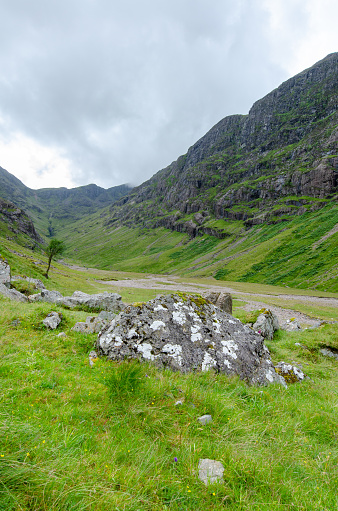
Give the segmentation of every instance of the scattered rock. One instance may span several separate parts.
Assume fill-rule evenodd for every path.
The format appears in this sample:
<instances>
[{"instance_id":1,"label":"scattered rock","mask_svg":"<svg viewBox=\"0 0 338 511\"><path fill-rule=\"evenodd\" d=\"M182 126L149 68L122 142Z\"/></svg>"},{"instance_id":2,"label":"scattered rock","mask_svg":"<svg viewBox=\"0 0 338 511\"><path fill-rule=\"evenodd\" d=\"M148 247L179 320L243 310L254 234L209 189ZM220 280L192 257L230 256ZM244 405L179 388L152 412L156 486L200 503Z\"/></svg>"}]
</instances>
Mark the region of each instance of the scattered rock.
<instances>
[{"instance_id":1,"label":"scattered rock","mask_svg":"<svg viewBox=\"0 0 338 511\"><path fill-rule=\"evenodd\" d=\"M121 296L116 293L110 293L106 292L92 295L84 293L80 291L75 291L72 296L68 297L64 297L57 302L68 308L81 308L90 311L100 311L119 312L125 308L125 304L121 300Z\"/></svg>"},{"instance_id":2,"label":"scattered rock","mask_svg":"<svg viewBox=\"0 0 338 511\"><path fill-rule=\"evenodd\" d=\"M211 422L212 422L212 416L207 414L202 416L197 419L202 425L205 425Z\"/></svg>"},{"instance_id":3,"label":"scattered rock","mask_svg":"<svg viewBox=\"0 0 338 511\"><path fill-rule=\"evenodd\" d=\"M77 322L72 329L74 331L88 334L95 333L99 333L107 324L107 322L103 320L98 317L90 316L88 316L85 322Z\"/></svg>"},{"instance_id":4,"label":"scattered rock","mask_svg":"<svg viewBox=\"0 0 338 511\"><path fill-rule=\"evenodd\" d=\"M66 333L65 332L61 332L56 336L61 338L62 336L62 338L66 337Z\"/></svg>"},{"instance_id":5,"label":"scattered rock","mask_svg":"<svg viewBox=\"0 0 338 511\"><path fill-rule=\"evenodd\" d=\"M253 326L253 329L265 338L270 340L273 339L274 330L275 331L279 329L279 325L277 316L270 310L265 309L258 317L256 321Z\"/></svg>"},{"instance_id":6,"label":"scattered rock","mask_svg":"<svg viewBox=\"0 0 338 511\"><path fill-rule=\"evenodd\" d=\"M284 378L287 384L290 384L298 382L303 381L306 377L302 370L295 366L290 364L288 364L283 361L280 361L275 367L276 372Z\"/></svg>"},{"instance_id":7,"label":"scattered rock","mask_svg":"<svg viewBox=\"0 0 338 511\"><path fill-rule=\"evenodd\" d=\"M7 260L6 260L0 256L0 284L4 285L5 287L10 288L11 276L11 270Z\"/></svg>"},{"instance_id":8,"label":"scattered rock","mask_svg":"<svg viewBox=\"0 0 338 511\"><path fill-rule=\"evenodd\" d=\"M211 292L203 295L205 299L209 301L216 306L225 312L229 314L232 314L232 298L231 294L227 293L215 292Z\"/></svg>"},{"instance_id":9,"label":"scattered rock","mask_svg":"<svg viewBox=\"0 0 338 511\"><path fill-rule=\"evenodd\" d=\"M13 326L17 326L21 324L21 321L18 319L16 319L12 321L11 324Z\"/></svg>"},{"instance_id":10,"label":"scattered rock","mask_svg":"<svg viewBox=\"0 0 338 511\"><path fill-rule=\"evenodd\" d=\"M194 370L213 370L230 375L236 375L251 384L265 385L274 382L286 385L284 380L276 373L263 338L251 329L244 326L240 321L221 310L197 295L174 294L160 297L143 304L128 307L115 318L98 336L97 347L100 353L113 360L138 359L152 361L160 367L167 367L185 373Z\"/></svg>"},{"instance_id":11,"label":"scattered rock","mask_svg":"<svg viewBox=\"0 0 338 511\"><path fill-rule=\"evenodd\" d=\"M198 467L199 471L199 479L207 485L219 482L223 483L224 482L223 478L224 468L223 464L219 461L212 460L208 459L200 459Z\"/></svg>"},{"instance_id":12,"label":"scattered rock","mask_svg":"<svg viewBox=\"0 0 338 511\"><path fill-rule=\"evenodd\" d=\"M18 302L27 302L27 297L15 289L9 289L6 285L2 284L0 284L0 294L11 300Z\"/></svg>"},{"instance_id":13,"label":"scattered rock","mask_svg":"<svg viewBox=\"0 0 338 511\"><path fill-rule=\"evenodd\" d=\"M97 351L91 351L89 354L89 363L91 367L93 367L95 362L97 361L98 357L98 356L96 352Z\"/></svg>"},{"instance_id":14,"label":"scattered rock","mask_svg":"<svg viewBox=\"0 0 338 511\"><path fill-rule=\"evenodd\" d=\"M180 400L175 402L175 406L178 406L183 405L183 402Z\"/></svg>"},{"instance_id":15,"label":"scattered rock","mask_svg":"<svg viewBox=\"0 0 338 511\"><path fill-rule=\"evenodd\" d=\"M338 352L333 351L333 349L327 348L322 348L319 350L322 355L329 357L334 358L338 360Z\"/></svg>"},{"instance_id":16,"label":"scattered rock","mask_svg":"<svg viewBox=\"0 0 338 511\"><path fill-rule=\"evenodd\" d=\"M301 327L295 318L291 318L290 320L286 320L281 326L281 330L282 329L286 331L292 331L301 330Z\"/></svg>"},{"instance_id":17,"label":"scattered rock","mask_svg":"<svg viewBox=\"0 0 338 511\"><path fill-rule=\"evenodd\" d=\"M37 297L33 300L35 301L39 301L39 295L41 296L41 300L45 302L54 303L58 303L59 300L63 298L61 293L57 291L44 289L45 290L41 290L41 293L34 295L30 295L29 299L30 298L35 296Z\"/></svg>"},{"instance_id":18,"label":"scattered rock","mask_svg":"<svg viewBox=\"0 0 338 511\"><path fill-rule=\"evenodd\" d=\"M50 329L56 329L61 322L62 318L62 317L59 313L55 312L50 312L44 320L42 321L45 326Z\"/></svg>"},{"instance_id":19,"label":"scattered rock","mask_svg":"<svg viewBox=\"0 0 338 511\"><path fill-rule=\"evenodd\" d=\"M43 283L40 279L36 279L28 277L16 276L12 276L11 280L12 282L15 281L24 280L34 285L36 289L45 290L46 290L46 288Z\"/></svg>"}]
</instances>

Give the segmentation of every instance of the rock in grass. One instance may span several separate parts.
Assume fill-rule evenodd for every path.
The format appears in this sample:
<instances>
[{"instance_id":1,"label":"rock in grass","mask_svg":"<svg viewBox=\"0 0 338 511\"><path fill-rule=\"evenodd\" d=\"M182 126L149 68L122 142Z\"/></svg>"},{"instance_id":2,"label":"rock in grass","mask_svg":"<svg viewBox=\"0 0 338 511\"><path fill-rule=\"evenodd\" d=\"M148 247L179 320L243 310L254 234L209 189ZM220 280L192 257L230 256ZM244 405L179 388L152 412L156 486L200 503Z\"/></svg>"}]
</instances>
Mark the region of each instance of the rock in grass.
<instances>
[{"instance_id":1,"label":"rock in grass","mask_svg":"<svg viewBox=\"0 0 338 511\"><path fill-rule=\"evenodd\" d=\"M206 297L204 298L209 301L225 312L229 313L227 314L232 314L232 298L231 294L227 293L217 292L211 292L202 296Z\"/></svg>"},{"instance_id":2,"label":"rock in grass","mask_svg":"<svg viewBox=\"0 0 338 511\"><path fill-rule=\"evenodd\" d=\"M0 283L0 294L11 300L18 302L27 302L27 297L15 289L10 289L5 285Z\"/></svg>"},{"instance_id":3,"label":"rock in grass","mask_svg":"<svg viewBox=\"0 0 338 511\"><path fill-rule=\"evenodd\" d=\"M200 423L200 424L205 425L211 422L212 422L212 416L208 414L202 416L197 419Z\"/></svg>"},{"instance_id":4,"label":"rock in grass","mask_svg":"<svg viewBox=\"0 0 338 511\"><path fill-rule=\"evenodd\" d=\"M283 361L280 361L275 367L276 372L283 377L288 384L299 382L304 380L306 376L305 375L302 370L301 370L295 366L288 364Z\"/></svg>"},{"instance_id":5,"label":"rock in grass","mask_svg":"<svg viewBox=\"0 0 338 511\"><path fill-rule=\"evenodd\" d=\"M61 323L62 317L59 313L55 312L50 312L42 322L48 329L56 329L59 325Z\"/></svg>"},{"instance_id":6,"label":"rock in grass","mask_svg":"<svg viewBox=\"0 0 338 511\"><path fill-rule=\"evenodd\" d=\"M0 255L0 284L4 285L5 287L10 288L11 278L11 270L9 265L7 261Z\"/></svg>"},{"instance_id":7,"label":"rock in grass","mask_svg":"<svg viewBox=\"0 0 338 511\"><path fill-rule=\"evenodd\" d=\"M273 339L274 330L275 331L279 329L279 325L277 316L271 311L266 309L259 315L254 325L253 324L253 329L265 338L270 340Z\"/></svg>"},{"instance_id":8,"label":"rock in grass","mask_svg":"<svg viewBox=\"0 0 338 511\"><path fill-rule=\"evenodd\" d=\"M56 302L68 308L79 308L84 310L93 311L100 311L119 312L125 308L125 304L121 301L121 297L119 294L106 292L92 295L79 291L75 291L72 296L64 297Z\"/></svg>"},{"instance_id":9,"label":"rock in grass","mask_svg":"<svg viewBox=\"0 0 338 511\"><path fill-rule=\"evenodd\" d=\"M212 484L218 482L222 483L224 482L223 478L224 468L223 464L219 461L208 459L200 459L198 467L199 471L199 479L207 485Z\"/></svg>"},{"instance_id":10,"label":"rock in grass","mask_svg":"<svg viewBox=\"0 0 338 511\"><path fill-rule=\"evenodd\" d=\"M166 367L183 372L212 370L230 375L236 375L251 384L264 385L275 382L285 384L284 380L277 374L271 361L269 351L265 345L263 337L230 315L222 311L200 296L181 294L162 296L143 304L128 307L115 318L98 336L97 347L100 353L113 360L136 359L151 361L161 367Z\"/></svg>"},{"instance_id":11,"label":"rock in grass","mask_svg":"<svg viewBox=\"0 0 338 511\"><path fill-rule=\"evenodd\" d=\"M88 316L85 322L77 322L72 329L73 331L90 334L93 333L99 333L107 324L107 322L103 320L98 317L92 316Z\"/></svg>"},{"instance_id":12,"label":"rock in grass","mask_svg":"<svg viewBox=\"0 0 338 511\"><path fill-rule=\"evenodd\" d=\"M332 358L334 358L338 360L338 352L333 351L333 349L327 348L323 348L318 351L323 355Z\"/></svg>"},{"instance_id":13,"label":"rock in grass","mask_svg":"<svg viewBox=\"0 0 338 511\"><path fill-rule=\"evenodd\" d=\"M286 331L294 331L301 330L301 327L295 318L291 318L290 320L286 320L286 322L282 323L281 328L282 329Z\"/></svg>"}]
</instances>

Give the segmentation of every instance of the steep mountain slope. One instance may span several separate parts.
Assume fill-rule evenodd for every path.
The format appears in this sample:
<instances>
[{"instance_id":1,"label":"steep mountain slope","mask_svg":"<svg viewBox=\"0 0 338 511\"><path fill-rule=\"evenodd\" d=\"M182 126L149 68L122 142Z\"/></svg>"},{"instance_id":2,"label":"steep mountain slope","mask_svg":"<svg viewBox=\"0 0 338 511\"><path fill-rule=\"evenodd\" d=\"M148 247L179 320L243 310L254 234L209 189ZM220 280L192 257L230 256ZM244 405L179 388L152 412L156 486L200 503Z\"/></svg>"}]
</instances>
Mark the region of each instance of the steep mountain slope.
<instances>
[{"instance_id":1,"label":"steep mountain slope","mask_svg":"<svg viewBox=\"0 0 338 511\"><path fill-rule=\"evenodd\" d=\"M219 219L244 220L246 226L284 220L289 214L301 214L321 207L331 200L336 199L338 178L338 53L334 53L286 82L253 105L248 115L235 115L223 119L176 161L155 175L112 206L108 222L110 226L122 224L132 227L136 226L153 227L163 226L174 230L187 232L192 236L203 233L212 234L222 238L227 235L226 224L220 230L214 222Z\"/></svg>"},{"instance_id":2,"label":"steep mountain slope","mask_svg":"<svg viewBox=\"0 0 338 511\"><path fill-rule=\"evenodd\" d=\"M28 215L21 209L11 202L0 198L0 236L10 240L15 240L17 243L22 244L30 248L34 248L39 244L43 243L43 239L38 235L32 222Z\"/></svg>"},{"instance_id":3,"label":"steep mountain slope","mask_svg":"<svg viewBox=\"0 0 338 511\"><path fill-rule=\"evenodd\" d=\"M4 169L0 167L0 197L13 202L14 204L23 209L31 216L39 232L44 235L53 235L58 226L63 226L76 220L87 214L91 214L111 204L132 189L127 185L122 185L106 189L100 187L94 184L78 187L72 189L62 188L49 188L33 190L25 186L21 181Z\"/></svg>"}]
</instances>

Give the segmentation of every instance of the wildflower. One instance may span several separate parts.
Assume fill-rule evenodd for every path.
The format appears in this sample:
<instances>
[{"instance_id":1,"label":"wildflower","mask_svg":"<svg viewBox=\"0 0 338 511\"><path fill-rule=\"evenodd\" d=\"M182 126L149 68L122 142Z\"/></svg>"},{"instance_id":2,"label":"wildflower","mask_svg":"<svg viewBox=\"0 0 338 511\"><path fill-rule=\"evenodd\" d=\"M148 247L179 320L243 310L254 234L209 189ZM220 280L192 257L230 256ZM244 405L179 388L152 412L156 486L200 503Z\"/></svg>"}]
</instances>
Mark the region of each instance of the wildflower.
<instances>
[{"instance_id":1,"label":"wildflower","mask_svg":"<svg viewBox=\"0 0 338 511\"><path fill-rule=\"evenodd\" d=\"M174 457L174 462L178 462L178 458L176 457Z\"/></svg>"}]
</instances>

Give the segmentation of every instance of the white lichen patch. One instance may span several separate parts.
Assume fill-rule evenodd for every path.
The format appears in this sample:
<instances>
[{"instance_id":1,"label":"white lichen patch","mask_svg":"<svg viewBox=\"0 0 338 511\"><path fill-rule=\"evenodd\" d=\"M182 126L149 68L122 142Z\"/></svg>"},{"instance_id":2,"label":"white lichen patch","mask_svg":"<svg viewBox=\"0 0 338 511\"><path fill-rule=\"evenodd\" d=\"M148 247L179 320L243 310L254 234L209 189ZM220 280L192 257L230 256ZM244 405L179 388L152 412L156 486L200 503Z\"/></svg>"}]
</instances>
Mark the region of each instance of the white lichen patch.
<instances>
[{"instance_id":1,"label":"white lichen patch","mask_svg":"<svg viewBox=\"0 0 338 511\"><path fill-rule=\"evenodd\" d=\"M207 353L205 353L204 358L202 364L202 371L205 371L210 369L216 365L216 361Z\"/></svg>"},{"instance_id":2,"label":"white lichen patch","mask_svg":"<svg viewBox=\"0 0 338 511\"><path fill-rule=\"evenodd\" d=\"M167 344L163 346L161 351L168 354L168 355L173 357L178 363L180 366L182 362L182 355L181 357L182 350L182 346L173 344Z\"/></svg>"},{"instance_id":3,"label":"white lichen patch","mask_svg":"<svg viewBox=\"0 0 338 511\"><path fill-rule=\"evenodd\" d=\"M144 359L153 360L155 359L155 357L152 353L152 346L148 343L142 343L144 344L135 345L135 348L136 346L138 352L142 353Z\"/></svg>"},{"instance_id":4,"label":"white lichen patch","mask_svg":"<svg viewBox=\"0 0 338 511\"><path fill-rule=\"evenodd\" d=\"M163 308L163 306L159 304L160 305L157 305L154 309L155 313L156 312L163 310L166 310L164 306Z\"/></svg>"},{"instance_id":5,"label":"white lichen patch","mask_svg":"<svg viewBox=\"0 0 338 511\"><path fill-rule=\"evenodd\" d=\"M115 338L114 347L118 347L122 345L123 343L122 338L118 336L115 336Z\"/></svg>"},{"instance_id":6,"label":"white lichen patch","mask_svg":"<svg viewBox=\"0 0 338 511\"><path fill-rule=\"evenodd\" d=\"M198 341L202 339L202 336L200 332L199 333L200 327L200 325L192 325L191 328L191 341L194 342Z\"/></svg>"},{"instance_id":7,"label":"white lichen patch","mask_svg":"<svg viewBox=\"0 0 338 511\"><path fill-rule=\"evenodd\" d=\"M238 349L237 345L234 340L230 340L226 341L221 341L221 343L223 347L223 352L224 354L232 357L233 359L237 359L237 355L236 352Z\"/></svg>"},{"instance_id":8,"label":"white lichen patch","mask_svg":"<svg viewBox=\"0 0 338 511\"><path fill-rule=\"evenodd\" d=\"M273 374L271 370L270 370L266 373L266 377L268 381L272 383L274 380Z\"/></svg>"},{"instance_id":9,"label":"white lichen patch","mask_svg":"<svg viewBox=\"0 0 338 511\"><path fill-rule=\"evenodd\" d=\"M130 339L131 339L135 337L138 337L138 334L135 329L131 329L128 331L127 338Z\"/></svg>"},{"instance_id":10,"label":"white lichen patch","mask_svg":"<svg viewBox=\"0 0 338 511\"><path fill-rule=\"evenodd\" d=\"M175 311L172 313L173 319L173 321L180 325L184 325L186 321L186 317L183 311L181 310L177 311ZM177 305L176 303L175 305Z\"/></svg>"},{"instance_id":11,"label":"white lichen patch","mask_svg":"<svg viewBox=\"0 0 338 511\"><path fill-rule=\"evenodd\" d=\"M230 370L232 367L232 366L230 362L226 359L223 360L224 365L228 367Z\"/></svg>"},{"instance_id":12,"label":"white lichen patch","mask_svg":"<svg viewBox=\"0 0 338 511\"><path fill-rule=\"evenodd\" d=\"M220 326L221 326L220 322L216 319L214 321L214 328L216 333L220 333Z\"/></svg>"},{"instance_id":13,"label":"white lichen patch","mask_svg":"<svg viewBox=\"0 0 338 511\"><path fill-rule=\"evenodd\" d=\"M235 324L235 321L231 320L229 320L227 321L231 324Z\"/></svg>"},{"instance_id":14,"label":"white lichen patch","mask_svg":"<svg viewBox=\"0 0 338 511\"><path fill-rule=\"evenodd\" d=\"M151 329L155 331L156 330L158 330L164 327L165 327L165 323L163 321L157 320L153 322L150 326Z\"/></svg>"}]
</instances>

